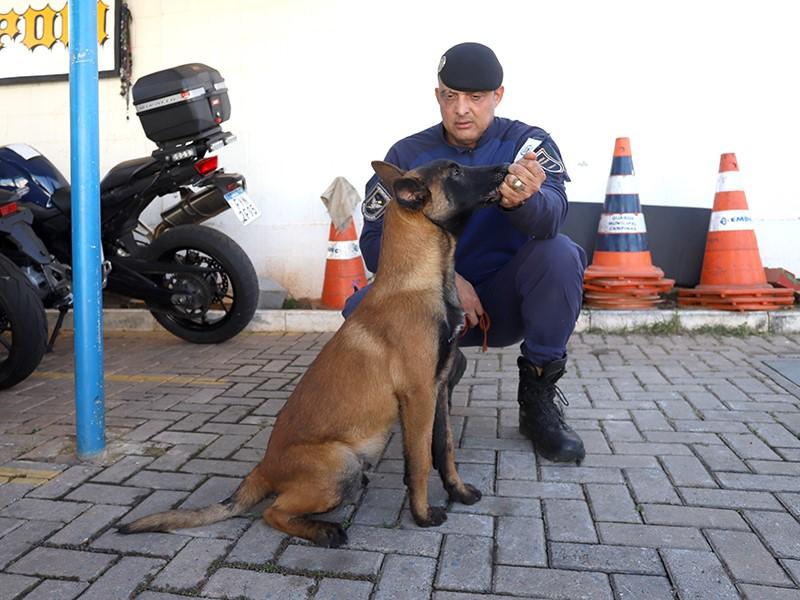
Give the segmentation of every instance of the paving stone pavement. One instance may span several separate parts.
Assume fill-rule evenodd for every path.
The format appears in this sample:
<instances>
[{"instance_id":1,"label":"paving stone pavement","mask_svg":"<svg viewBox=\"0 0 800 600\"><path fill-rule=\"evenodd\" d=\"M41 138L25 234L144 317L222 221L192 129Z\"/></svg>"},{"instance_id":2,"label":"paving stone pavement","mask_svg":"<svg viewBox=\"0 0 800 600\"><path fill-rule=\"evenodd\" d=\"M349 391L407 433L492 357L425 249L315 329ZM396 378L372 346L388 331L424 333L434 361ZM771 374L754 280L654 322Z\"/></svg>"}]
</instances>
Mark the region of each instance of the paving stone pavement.
<instances>
[{"instance_id":1,"label":"paving stone pavement","mask_svg":"<svg viewBox=\"0 0 800 600\"><path fill-rule=\"evenodd\" d=\"M587 457L581 466L553 464L536 457L516 429L516 347L482 353L469 348L467 372L455 391L451 411L461 474L485 493L478 504L448 506L448 520L438 528L417 528L410 517L402 475L402 444L396 429L369 476L370 483L353 502L327 515L348 527L349 543L340 549L318 548L270 529L258 517L265 504L243 517L192 530L122 537L114 526L155 510L202 505L226 498L261 455L278 410L330 334L244 334L221 346L192 346L163 333L109 334L105 341L107 453L99 460L81 463L75 458L71 337L65 334L34 376L12 390L0 392L0 599L140 598L144 600L207 598L500 600L506 598L577 599L800 599L800 388L764 363L800 359L800 335L743 336L610 334L582 332L571 339L569 371L560 384L569 401L567 419L586 441ZM432 475L431 498L442 505L447 495Z\"/></svg>"}]
</instances>

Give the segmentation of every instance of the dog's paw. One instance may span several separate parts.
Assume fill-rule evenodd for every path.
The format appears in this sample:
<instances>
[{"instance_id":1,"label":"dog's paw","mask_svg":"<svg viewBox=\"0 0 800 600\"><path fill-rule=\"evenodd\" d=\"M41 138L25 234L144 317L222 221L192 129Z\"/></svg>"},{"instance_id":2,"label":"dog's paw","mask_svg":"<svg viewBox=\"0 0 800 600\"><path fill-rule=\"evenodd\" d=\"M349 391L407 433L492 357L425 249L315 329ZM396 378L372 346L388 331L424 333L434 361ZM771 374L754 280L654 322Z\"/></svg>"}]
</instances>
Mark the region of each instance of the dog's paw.
<instances>
[{"instance_id":1,"label":"dog's paw","mask_svg":"<svg viewBox=\"0 0 800 600\"><path fill-rule=\"evenodd\" d=\"M318 533L314 540L316 544L323 547L336 548L347 543L348 539L346 532L340 525L332 523L321 523Z\"/></svg>"},{"instance_id":2,"label":"dog's paw","mask_svg":"<svg viewBox=\"0 0 800 600\"><path fill-rule=\"evenodd\" d=\"M461 491L455 488L448 489L449 500L467 505L471 505L479 501L482 497L482 493L476 488L470 484L464 483L464 490Z\"/></svg>"},{"instance_id":3,"label":"dog's paw","mask_svg":"<svg viewBox=\"0 0 800 600\"><path fill-rule=\"evenodd\" d=\"M443 507L437 507L429 506L427 514L423 518L416 515L413 515L416 524L421 527L431 527L440 525L447 520L447 513Z\"/></svg>"}]
</instances>

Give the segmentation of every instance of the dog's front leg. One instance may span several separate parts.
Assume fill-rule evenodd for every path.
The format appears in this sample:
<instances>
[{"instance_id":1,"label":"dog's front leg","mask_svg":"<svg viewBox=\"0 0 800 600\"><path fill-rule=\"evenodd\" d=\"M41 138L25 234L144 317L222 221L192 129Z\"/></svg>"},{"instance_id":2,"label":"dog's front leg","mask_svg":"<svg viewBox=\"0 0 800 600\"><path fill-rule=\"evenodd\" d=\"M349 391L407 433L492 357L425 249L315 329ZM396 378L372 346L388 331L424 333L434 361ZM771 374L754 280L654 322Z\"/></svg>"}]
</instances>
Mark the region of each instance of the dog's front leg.
<instances>
[{"instance_id":1,"label":"dog's front leg","mask_svg":"<svg viewBox=\"0 0 800 600\"><path fill-rule=\"evenodd\" d=\"M482 496L481 492L473 486L462 481L456 466L453 436L449 418L448 401L450 391L444 383L439 389L437 400L435 417L433 427L432 452L434 465L440 475L443 484L451 501L469 505L478 501Z\"/></svg>"},{"instance_id":2,"label":"dog's front leg","mask_svg":"<svg viewBox=\"0 0 800 600\"><path fill-rule=\"evenodd\" d=\"M431 446L435 406L436 402L435 391L428 386L421 387L400 398L400 412L404 451L407 484L409 488L411 514L417 524L422 527L437 526L446 520L447 516L444 507L431 507L428 500L428 478L431 468Z\"/></svg>"}]
</instances>

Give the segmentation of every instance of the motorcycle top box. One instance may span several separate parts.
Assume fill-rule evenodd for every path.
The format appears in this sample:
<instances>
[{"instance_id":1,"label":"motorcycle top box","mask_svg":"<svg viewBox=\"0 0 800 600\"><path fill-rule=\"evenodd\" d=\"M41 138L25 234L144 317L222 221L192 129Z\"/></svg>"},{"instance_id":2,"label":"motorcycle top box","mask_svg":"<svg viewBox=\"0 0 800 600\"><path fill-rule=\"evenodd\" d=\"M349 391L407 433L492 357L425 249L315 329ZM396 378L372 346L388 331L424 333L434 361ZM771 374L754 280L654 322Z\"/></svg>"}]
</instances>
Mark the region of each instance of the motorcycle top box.
<instances>
[{"instance_id":1,"label":"motorcycle top box","mask_svg":"<svg viewBox=\"0 0 800 600\"><path fill-rule=\"evenodd\" d=\"M201 63L192 63L156 72L139 78L132 88L134 106L147 137L161 146L176 141L201 138L207 132L217 130L220 124L230 118L230 104L225 82L217 70Z\"/></svg>"}]
</instances>

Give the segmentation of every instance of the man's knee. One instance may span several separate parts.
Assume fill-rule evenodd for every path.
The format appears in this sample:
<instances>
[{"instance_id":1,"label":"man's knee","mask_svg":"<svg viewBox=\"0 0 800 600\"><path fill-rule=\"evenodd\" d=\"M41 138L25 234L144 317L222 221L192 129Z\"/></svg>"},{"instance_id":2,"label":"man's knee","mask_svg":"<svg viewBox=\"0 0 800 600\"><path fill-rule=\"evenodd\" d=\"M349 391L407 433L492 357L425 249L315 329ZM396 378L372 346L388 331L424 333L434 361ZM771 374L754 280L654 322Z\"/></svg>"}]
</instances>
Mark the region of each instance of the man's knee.
<instances>
[{"instance_id":1,"label":"man's knee","mask_svg":"<svg viewBox=\"0 0 800 600\"><path fill-rule=\"evenodd\" d=\"M583 249L570 238L564 234L560 234L555 237L550 239L543 247L543 254L546 261L551 263L556 268L568 270L574 270L579 272L581 279L586 266L586 255Z\"/></svg>"},{"instance_id":2,"label":"man's knee","mask_svg":"<svg viewBox=\"0 0 800 600\"><path fill-rule=\"evenodd\" d=\"M562 281L566 283L582 282L587 261L585 252L582 248L565 235L559 233L556 237L544 240L533 240L521 251L527 251L525 258L521 266L520 273L522 281Z\"/></svg>"}]
</instances>

